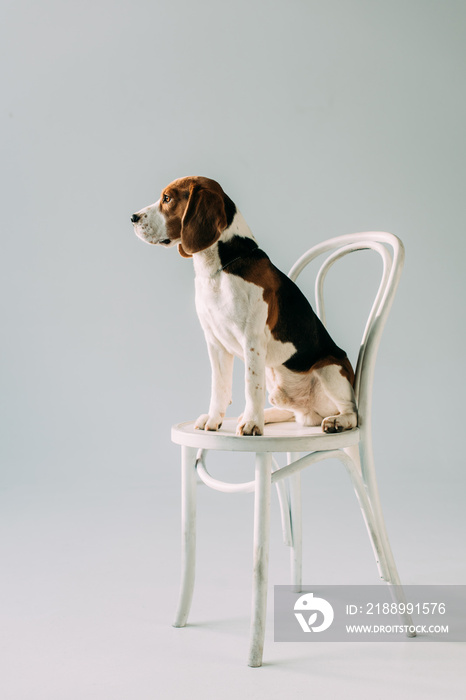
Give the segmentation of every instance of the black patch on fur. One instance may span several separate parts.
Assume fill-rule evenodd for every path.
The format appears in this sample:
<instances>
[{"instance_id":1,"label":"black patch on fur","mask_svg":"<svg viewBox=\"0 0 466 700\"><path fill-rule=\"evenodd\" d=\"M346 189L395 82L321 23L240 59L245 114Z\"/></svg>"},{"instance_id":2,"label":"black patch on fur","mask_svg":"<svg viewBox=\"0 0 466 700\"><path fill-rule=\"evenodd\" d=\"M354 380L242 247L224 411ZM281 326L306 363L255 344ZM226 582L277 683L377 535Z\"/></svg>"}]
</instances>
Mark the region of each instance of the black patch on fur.
<instances>
[{"instance_id":1,"label":"black patch on fur","mask_svg":"<svg viewBox=\"0 0 466 700\"><path fill-rule=\"evenodd\" d=\"M237 210L236 206L232 200L224 193L223 199L224 203L225 212L227 221L227 228L231 226L232 223Z\"/></svg>"},{"instance_id":2,"label":"black patch on fur","mask_svg":"<svg viewBox=\"0 0 466 700\"><path fill-rule=\"evenodd\" d=\"M346 358L346 353L337 346L324 326L312 308L308 300L294 282L279 270L275 268L281 283L277 295L279 310L279 320L273 331L274 338L283 342L292 342L296 349L295 354L283 364L288 369L299 372L307 371L318 361L330 356L340 359Z\"/></svg>"},{"instance_id":3,"label":"black patch on fur","mask_svg":"<svg viewBox=\"0 0 466 700\"><path fill-rule=\"evenodd\" d=\"M257 259L257 252L262 253L261 257L267 257L265 253L259 249L257 243L250 238L234 235L228 242L218 241L218 252L222 266L226 265L236 258L249 258L252 252L256 253L253 259ZM240 272L236 274L241 274Z\"/></svg>"}]
</instances>

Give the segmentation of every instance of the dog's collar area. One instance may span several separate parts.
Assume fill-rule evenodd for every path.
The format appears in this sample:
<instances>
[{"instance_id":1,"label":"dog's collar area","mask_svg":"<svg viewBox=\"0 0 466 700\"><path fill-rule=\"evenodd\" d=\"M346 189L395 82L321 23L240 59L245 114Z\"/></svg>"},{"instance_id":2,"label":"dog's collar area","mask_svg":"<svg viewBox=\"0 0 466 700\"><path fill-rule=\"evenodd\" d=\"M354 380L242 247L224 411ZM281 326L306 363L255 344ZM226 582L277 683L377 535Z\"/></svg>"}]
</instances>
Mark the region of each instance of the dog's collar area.
<instances>
[{"instance_id":1,"label":"dog's collar area","mask_svg":"<svg viewBox=\"0 0 466 700\"><path fill-rule=\"evenodd\" d=\"M248 254L245 254L237 256L236 257L229 261L224 265L216 270L211 276L212 277L216 276L218 274L237 261L245 258L248 257ZM257 244L252 250L254 251L258 249L258 248ZM251 252L253 251L249 251L247 252Z\"/></svg>"},{"instance_id":2,"label":"dog's collar area","mask_svg":"<svg viewBox=\"0 0 466 700\"><path fill-rule=\"evenodd\" d=\"M232 264L237 261L243 258L243 256L239 256L228 262L223 266L218 269L211 275L212 277L218 274Z\"/></svg>"}]
</instances>

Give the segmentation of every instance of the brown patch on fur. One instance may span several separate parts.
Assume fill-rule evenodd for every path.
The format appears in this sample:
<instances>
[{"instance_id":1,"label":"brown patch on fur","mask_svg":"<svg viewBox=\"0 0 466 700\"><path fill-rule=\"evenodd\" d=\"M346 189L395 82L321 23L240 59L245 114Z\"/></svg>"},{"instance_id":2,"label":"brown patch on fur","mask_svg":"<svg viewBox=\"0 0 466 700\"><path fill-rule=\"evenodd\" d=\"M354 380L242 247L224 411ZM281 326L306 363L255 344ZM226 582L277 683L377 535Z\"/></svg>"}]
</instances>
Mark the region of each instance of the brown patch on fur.
<instances>
[{"instance_id":1,"label":"brown patch on fur","mask_svg":"<svg viewBox=\"0 0 466 700\"><path fill-rule=\"evenodd\" d=\"M183 248L187 253L192 254L206 249L216 242L227 225L225 209L222 196L216 189L198 184L194 184L191 188L188 203L181 224L181 239Z\"/></svg>"},{"instance_id":2,"label":"brown patch on fur","mask_svg":"<svg viewBox=\"0 0 466 700\"><path fill-rule=\"evenodd\" d=\"M344 377L350 382L351 386L354 386L354 372L351 364L348 358L339 359L332 356L329 356L317 362L311 367L310 371L316 370L332 365L336 365L340 366L340 374Z\"/></svg>"},{"instance_id":3,"label":"brown patch on fur","mask_svg":"<svg viewBox=\"0 0 466 700\"><path fill-rule=\"evenodd\" d=\"M263 297L268 306L268 314L266 322L272 333L278 322L279 316L279 310L276 295L280 285L280 280L273 267L272 267L268 258L263 258L255 261L254 265L250 265L241 271L241 275L246 281L251 282L263 288Z\"/></svg>"}]
</instances>

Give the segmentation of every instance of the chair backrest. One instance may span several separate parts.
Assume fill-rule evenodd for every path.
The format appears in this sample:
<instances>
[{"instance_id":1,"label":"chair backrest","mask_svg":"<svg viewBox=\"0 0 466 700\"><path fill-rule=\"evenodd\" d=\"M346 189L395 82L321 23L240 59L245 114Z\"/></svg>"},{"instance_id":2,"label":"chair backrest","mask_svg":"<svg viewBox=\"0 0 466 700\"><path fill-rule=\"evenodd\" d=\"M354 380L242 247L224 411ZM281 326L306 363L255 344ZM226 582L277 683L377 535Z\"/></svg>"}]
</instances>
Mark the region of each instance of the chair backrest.
<instances>
[{"instance_id":1,"label":"chair backrest","mask_svg":"<svg viewBox=\"0 0 466 700\"><path fill-rule=\"evenodd\" d=\"M383 232L363 232L344 235L327 240L313 247L297 260L289 272L289 277L294 281L309 263L320 256L328 253L317 274L315 283L316 313L325 325L325 310L323 296L323 286L327 272L335 262L349 253L370 249L378 253L382 258L383 270L381 279L364 331L359 351L355 372L355 381L354 388L358 407L359 427L368 428L370 423L372 391L376 357L382 334L396 291L401 274L404 260L404 248L400 239L391 233Z\"/></svg>"}]
</instances>

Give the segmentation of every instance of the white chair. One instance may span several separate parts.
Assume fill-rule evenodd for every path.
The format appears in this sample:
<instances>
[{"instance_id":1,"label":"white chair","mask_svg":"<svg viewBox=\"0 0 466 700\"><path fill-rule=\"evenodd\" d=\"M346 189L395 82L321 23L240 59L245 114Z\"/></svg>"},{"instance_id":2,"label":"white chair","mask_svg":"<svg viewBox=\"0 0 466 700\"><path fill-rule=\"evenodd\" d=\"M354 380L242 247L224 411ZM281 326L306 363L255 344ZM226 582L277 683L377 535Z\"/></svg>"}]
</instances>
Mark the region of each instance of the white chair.
<instances>
[{"instance_id":1,"label":"white chair","mask_svg":"<svg viewBox=\"0 0 466 700\"><path fill-rule=\"evenodd\" d=\"M381 578L386 581L396 602L406 602L388 539L380 504L374 466L371 431L371 407L375 361L382 334L396 291L403 265L404 251L401 241L393 234L382 232L370 232L339 236L315 246L302 256L291 269L289 276L293 281L313 259L328 253L316 277L316 312L325 325L323 283L328 270L340 258L355 251L370 249L381 255L383 266L382 278L364 331L355 372L355 393L358 406L358 427L341 433L326 434L318 427L303 428L292 422L266 425L263 436L235 436L236 419L226 419L218 432L194 430L194 421L179 424L172 428L172 441L182 446L182 577L179 604L174 626L183 627L186 623L193 593L195 569L196 508L197 475L208 487L230 493L254 491L254 540L252 614L250 639L249 666L261 666L264 642L267 592L271 484L276 483L280 503L285 543L291 546L292 584L300 591L302 556L300 474L302 469L322 460L335 457L343 463L353 484L373 548ZM232 484L217 480L208 473L205 464L205 455L208 450L255 452L255 480L247 483ZM272 457L273 453L287 453L287 465L280 468ZM401 615L404 625L412 626L411 616ZM284 478L289 478L289 490L285 488Z\"/></svg>"}]
</instances>

